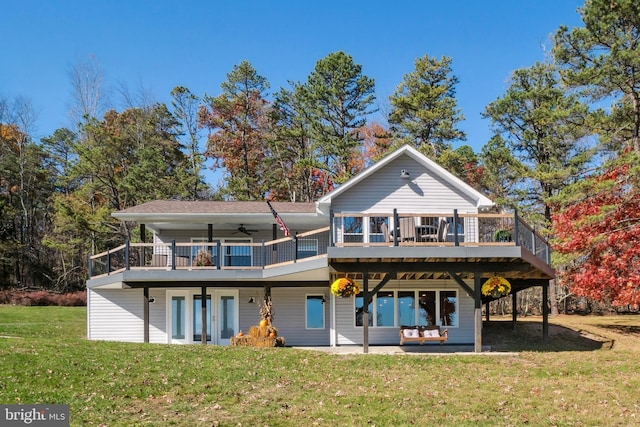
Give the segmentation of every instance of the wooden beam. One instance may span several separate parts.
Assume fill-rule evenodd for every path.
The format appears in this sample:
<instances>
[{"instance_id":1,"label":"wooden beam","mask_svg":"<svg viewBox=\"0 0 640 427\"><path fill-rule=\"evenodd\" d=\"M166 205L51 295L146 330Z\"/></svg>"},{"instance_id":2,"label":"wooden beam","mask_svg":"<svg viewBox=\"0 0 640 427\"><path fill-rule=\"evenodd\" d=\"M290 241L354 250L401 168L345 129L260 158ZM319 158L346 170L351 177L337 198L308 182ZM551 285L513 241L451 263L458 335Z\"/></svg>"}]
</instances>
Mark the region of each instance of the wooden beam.
<instances>
[{"instance_id":1,"label":"wooden beam","mask_svg":"<svg viewBox=\"0 0 640 427\"><path fill-rule=\"evenodd\" d=\"M447 272L451 278L455 281L475 300L476 295L475 291L464 282L456 273L449 271L447 271Z\"/></svg>"},{"instance_id":2,"label":"wooden beam","mask_svg":"<svg viewBox=\"0 0 640 427\"><path fill-rule=\"evenodd\" d=\"M372 296L381 290L391 279L395 279L397 277L396 273L387 273L373 290L371 293L371 297L369 302L371 302L372 298ZM368 274L365 275L368 277Z\"/></svg>"}]
</instances>

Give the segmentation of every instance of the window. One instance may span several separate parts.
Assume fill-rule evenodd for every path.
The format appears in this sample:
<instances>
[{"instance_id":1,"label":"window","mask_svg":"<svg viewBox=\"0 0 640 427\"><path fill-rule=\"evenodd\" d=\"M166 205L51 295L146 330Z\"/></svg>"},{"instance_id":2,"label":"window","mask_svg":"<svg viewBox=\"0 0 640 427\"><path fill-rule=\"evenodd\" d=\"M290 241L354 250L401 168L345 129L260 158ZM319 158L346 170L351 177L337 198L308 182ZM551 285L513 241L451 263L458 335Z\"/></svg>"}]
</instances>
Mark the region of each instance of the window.
<instances>
[{"instance_id":1,"label":"window","mask_svg":"<svg viewBox=\"0 0 640 427\"><path fill-rule=\"evenodd\" d=\"M419 305L419 310L418 325L436 325L436 291L418 291Z\"/></svg>"},{"instance_id":2,"label":"window","mask_svg":"<svg viewBox=\"0 0 640 427\"><path fill-rule=\"evenodd\" d=\"M385 242L386 240L381 228L382 224L386 224L388 228L388 217L370 217L369 230L369 242L374 243L381 242Z\"/></svg>"},{"instance_id":3,"label":"window","mask_svg":"<svg viewBox=\"0 0 640 427\"><path fill-rule=\"evenodd\" d=\"M411 326L415 324L415 316L416 308L415 291L399 291L397 303L398 303L398 326L404 325Z\"/></svg>"},{"instance_id":4,"label":"window","mask_svg":"<svg viewBox=\"0 0 640 427\"><path fill-rule=\"evenodd\" d=\"M363 293L359 293L355 298L355 322L356 326L363 326L363 321L364 309L363 305L364 301L363 297ZM369 319L368 324L369 326L373 326L373 305L371 302L368 306Z\"/></svg>"},{"instance_id":5,"label":"window","mask_svg":"<svg viewBox=\"0 0 640 427\"><path fill-rule=\"evenodd\" d=\"M172 338L175 339L185 339L185 315L186 317L185 308L185 296L174 296L171 301L172 325L171 324Z\"/></svg>"},{"instance_id":6,"label":"window","mask_svg":"<svg viewBox=\"0 0 640 427\"><path fill-rule=\"evenodd\" d=\"M440 291L440 324L444 326L458 326L457 303L457 291Z\"/></svg>"},{"instance_id":7,"label":"window","mask_svg":"<svg viewBox=\"0 0 640 427\"><path fill-rule=\"evenodd\" d=\"M458 327L458 304L457 291L453 290L404 290L402 291L382 291L377 293L369 305L369 326L378 327L386 327L418 325L422 326L431 325L436 325ZM355 326L359 327L363 326L363 292L355 297Z\"/></svg>"},{"instance_id":8,"label":"window","mask_svg":"<svg viewBox=\"0 0 640 427\"><path fill-rule=\"evenodd\" d=\"M193 341L202 341L202 295L194 295L193 300ZM206 295L206 319L211 319L211 295ZM211 341L211 332L212 327L211 322L208 321L206 331L207 335L206 336L207 341Z\"/></svg>"},{"instance_id":9,"label":"window","mask_svg":"<svg viewBox=\"0 0 640 427\"><path fill-rule=\"evenodd\" d=\"M318 254L318 239L298 239L297 243L298 247L297 259L315 256Z\"/></svg>"},{"instance_id":10,"label":"window","mask_svg":"<svg viewBox=\"0 0 640 427\"><path fill-rule=\"evenodd\" d=\"M325 329L324 312L324 295L306 295L306 329Z\"/></svg>"},{"instance_id":11,"label":"window","mask_svg":"<svg viewBox=\"0 0 640 427\"><path fill-rule=\"evenodd\" d=\"M235 245L238 243L250 243L251 239L230 239L225 241L225 244L230 243L234 244L233 246L225 245L224 254L225 252L225 266L252 266L251 245Z\"/></svg>"},{"instance_id":12,"label":"window","mask_svg":"<svg viewBox=\"0 0 640 427\"><path fill-rule=\"evenodd\" d=\"M375 326L382 327L393 327L395 322L394 321L394 291L378 292L376 298L376 321Z\"/></svg>"},{"instance_id":13,"label":"window","mask_svg":"<svg viewBox=\"0 0 640 427\"><path fill-rule=\"evenodd\" d=\"M344 243L363 243L363 236L362 217L343 217L343 225L344 229L343 234Z\"/></svg>"}]
</instances>

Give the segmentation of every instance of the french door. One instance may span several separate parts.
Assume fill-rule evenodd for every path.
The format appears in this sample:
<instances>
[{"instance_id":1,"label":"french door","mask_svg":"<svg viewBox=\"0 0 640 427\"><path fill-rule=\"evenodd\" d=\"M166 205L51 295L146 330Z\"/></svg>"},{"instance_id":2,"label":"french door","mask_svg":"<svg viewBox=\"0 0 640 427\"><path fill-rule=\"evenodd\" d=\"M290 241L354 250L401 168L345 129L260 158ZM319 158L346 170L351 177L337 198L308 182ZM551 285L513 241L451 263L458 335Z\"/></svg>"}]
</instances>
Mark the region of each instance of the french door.
<instances>
[{"instance_id":1,"label":"french door","mask_svg":"<svg viewBox=\"0 0 640 427\"><path fill-rule=\"evenodd\" d=\"M168 343L202 343L202 304L203 296L201 292L193 290L167 290L167 321ZM206 337L207 343L218 345L229 345L231 339L238 331L239 316L238 309L238 290L208 290L205 296L206 300Z\"/></svg>"}]
</instances>

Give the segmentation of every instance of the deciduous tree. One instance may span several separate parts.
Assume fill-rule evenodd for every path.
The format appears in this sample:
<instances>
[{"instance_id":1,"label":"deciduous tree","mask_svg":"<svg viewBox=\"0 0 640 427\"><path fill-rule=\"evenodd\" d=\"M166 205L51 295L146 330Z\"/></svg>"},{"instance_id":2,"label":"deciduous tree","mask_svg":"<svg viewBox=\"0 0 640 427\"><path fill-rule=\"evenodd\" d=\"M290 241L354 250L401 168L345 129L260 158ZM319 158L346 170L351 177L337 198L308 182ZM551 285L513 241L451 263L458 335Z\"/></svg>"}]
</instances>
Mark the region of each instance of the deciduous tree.
<instances>
[{"instance_id":1,"label":"deciduous tree","mask_svg":"<svg viewBox=\"0 0 640 427\"><path fill-rule=\"evenodd\" d=\"M640 166L640 157L631 151L626 154L623 162L617 162L601 175L590 177L571 189L572 202L568 204L554 217L555 243L555 250L564 256L559 260L565 267L560 279L569 284L573 293L617 306L640 304L640 201Z\"/></svg>"},{"instance_id":2,"label":"deciduous tree","mask_svg":"<svg viewBox=\"0 0 640 427\"><path fill-rule=\"evenodd\" d=\"M178 120L183 131L186 135L186 153L189 160L190 167L188 171L189 179L191 181L189 198L195 200L200 197L200 193L205 187L201 174L204 164L203 157L200 148L200 142L198 120L199 97L190 92L190 90L182 86L176 86L171 92L172 99L171 103L173 107L173 114Z\"/></svg>"}]
</instances>

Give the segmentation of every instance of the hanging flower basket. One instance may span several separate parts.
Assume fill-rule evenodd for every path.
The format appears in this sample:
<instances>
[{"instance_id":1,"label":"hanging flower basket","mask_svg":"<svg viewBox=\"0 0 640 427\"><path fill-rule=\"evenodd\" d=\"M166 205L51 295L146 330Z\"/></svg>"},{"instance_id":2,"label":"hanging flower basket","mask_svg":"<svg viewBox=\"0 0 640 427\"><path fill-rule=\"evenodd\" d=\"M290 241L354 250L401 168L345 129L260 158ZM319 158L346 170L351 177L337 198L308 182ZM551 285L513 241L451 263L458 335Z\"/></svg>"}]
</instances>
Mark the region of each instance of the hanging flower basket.
<instances>
[{"instance_id":1,"label":"hanging flower basket","mask_svg":"<svg viewBox=\"0 0 640 427\"><path fill-rule=\"evenodd\" d=\"M488 279L482 286L481 290L482 294L486 296L490 296L494 298L498 298L506 295L510 293L511 289L511 284L504 278L499 276L495 276Z\"/></svg>"},{"instance_id":2,"label":"hanging flower basket","mask_svg":"<svg viewBox=\"0 0 640 427\"><path fill-rule=\"evenodd\" d=\"M349 297L354 296L360 292L359 286L353 281L347 278L340 278L331 283L331 294L341 297Z\"/></svg>"}]
</instances>

